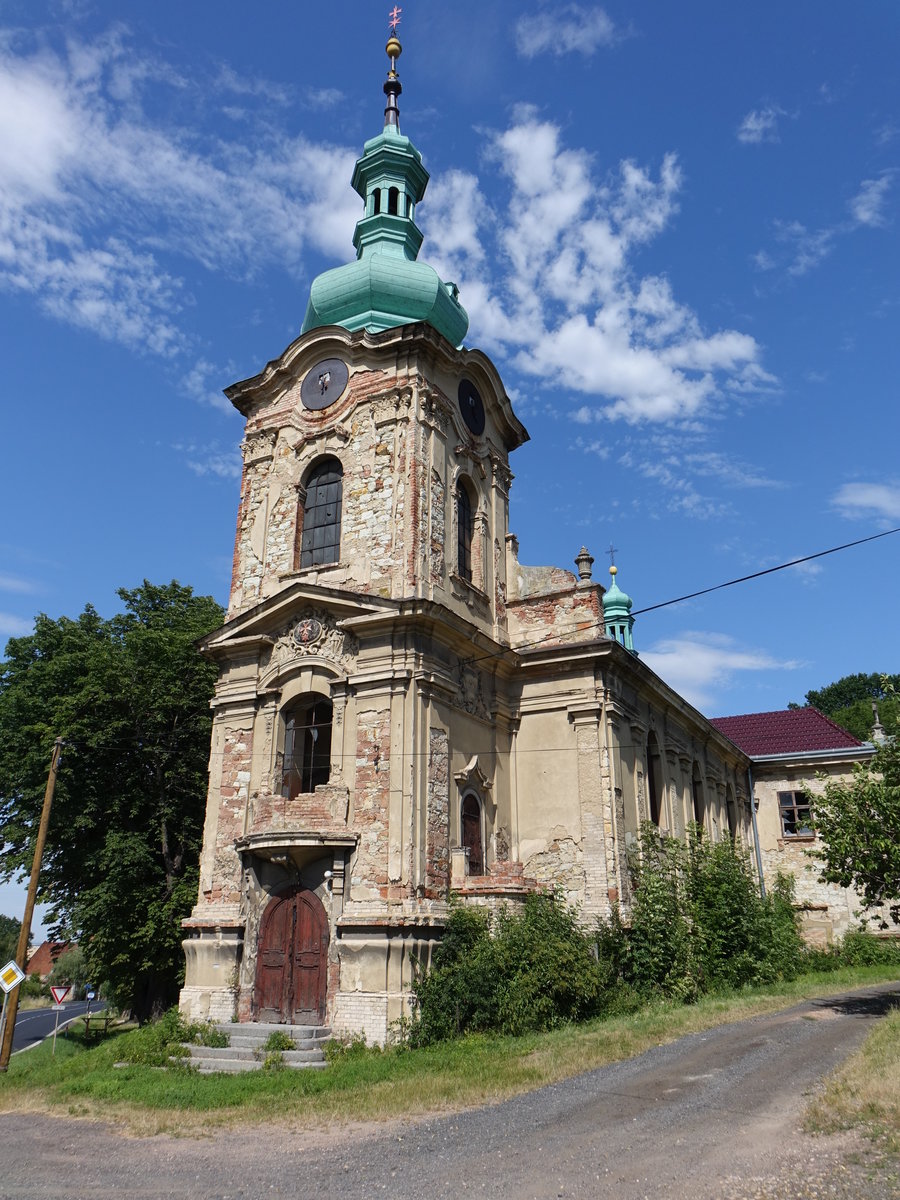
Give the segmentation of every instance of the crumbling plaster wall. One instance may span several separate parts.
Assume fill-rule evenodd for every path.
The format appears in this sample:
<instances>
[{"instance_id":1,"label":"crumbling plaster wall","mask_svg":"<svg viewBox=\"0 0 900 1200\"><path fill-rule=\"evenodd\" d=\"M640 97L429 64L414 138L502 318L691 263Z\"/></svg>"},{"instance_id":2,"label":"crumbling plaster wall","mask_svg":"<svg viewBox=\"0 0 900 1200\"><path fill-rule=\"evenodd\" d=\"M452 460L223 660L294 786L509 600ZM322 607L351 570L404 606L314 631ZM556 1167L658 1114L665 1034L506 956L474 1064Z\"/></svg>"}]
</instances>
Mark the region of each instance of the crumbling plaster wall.
<instances>
[{"instance_id":1,"label":"crumbling plaster wall","mask_svg":"<svg viewBox=\"0 0 900 1200\"><path fill-rule=\"evenodd\" d=\"M786 791L797 792L807 784L814 794L823 794L826 781L849 781L853 772L849 763L819 764L814 767L795 764L794 769L758 764L754 766L754 791L758 805L757 818L765 879L771 887L778 872L790 875L795 883L795 901L800 912L805 936L813 944L826 945L840 938L859 923L859 916L863 910L862 900L854 890L819 880L819 864L814 857L818 842L814 836L784 837L777 793Z\"/></svg>"}]
</instances>

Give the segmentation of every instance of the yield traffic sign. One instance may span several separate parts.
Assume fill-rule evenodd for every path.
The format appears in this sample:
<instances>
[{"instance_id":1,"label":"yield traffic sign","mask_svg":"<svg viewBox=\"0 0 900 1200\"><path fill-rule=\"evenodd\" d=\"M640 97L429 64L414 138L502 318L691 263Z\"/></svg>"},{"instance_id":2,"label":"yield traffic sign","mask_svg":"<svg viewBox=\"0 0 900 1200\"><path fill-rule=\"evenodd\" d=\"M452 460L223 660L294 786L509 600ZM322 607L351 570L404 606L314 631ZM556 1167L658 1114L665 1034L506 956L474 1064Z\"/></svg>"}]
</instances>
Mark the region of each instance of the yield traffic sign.
<instances>
[{"instance_id":1,"label":"yield traffic sign","mask_svg":"<svg viewBox=\"0 0 900 1200\"><path fill-rule=\"evenodd\" d=\"M58 985L56 986L51 986L51 990L54 1000L57 1005L62 1005L70 997L72 990L72 985Z\"/></svg>"}]
</instances>

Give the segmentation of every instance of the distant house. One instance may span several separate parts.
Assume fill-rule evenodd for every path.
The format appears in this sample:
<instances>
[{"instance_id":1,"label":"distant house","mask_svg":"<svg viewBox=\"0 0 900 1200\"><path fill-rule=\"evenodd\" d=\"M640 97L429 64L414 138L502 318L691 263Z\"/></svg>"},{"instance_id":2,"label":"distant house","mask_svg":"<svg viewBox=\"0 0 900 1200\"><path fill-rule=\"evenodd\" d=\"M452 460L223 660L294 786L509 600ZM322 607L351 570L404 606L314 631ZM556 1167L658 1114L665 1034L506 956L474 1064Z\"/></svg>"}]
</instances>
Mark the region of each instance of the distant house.
<instances>
[{"instance_id":1,"label":"distant house","mask_svg":"<svg viewBox=\"0 0 900 1200\"><path fill-rule=\"evenodd\" d=\"M39 975L43 983L47 981L57 961L66 951L75 947L76 943L67 942L45 941L34 950L27 961L26 976Z\"/></svg>"},{"instance_id":2,"label":"distant house","mask_svg":"<svg viewBox=\"0 0 900 1200\"><path fill-rule=\"evenodd\" d=\"M812 854L818 841L810 824L810 804L803 790L804 785L821 794L826 781L849 778L855 764L868 761L875 752L874 744L862 742L813 707L713 718L710 723L750 757L757 811L758 835L765 881L771 885L778 871L794 876L795 896L806 940L815 945L828 945L855 924L855 914L862 909L862 899L852 890L819 881L818 864Z\"/></svg>"}]
</instances>

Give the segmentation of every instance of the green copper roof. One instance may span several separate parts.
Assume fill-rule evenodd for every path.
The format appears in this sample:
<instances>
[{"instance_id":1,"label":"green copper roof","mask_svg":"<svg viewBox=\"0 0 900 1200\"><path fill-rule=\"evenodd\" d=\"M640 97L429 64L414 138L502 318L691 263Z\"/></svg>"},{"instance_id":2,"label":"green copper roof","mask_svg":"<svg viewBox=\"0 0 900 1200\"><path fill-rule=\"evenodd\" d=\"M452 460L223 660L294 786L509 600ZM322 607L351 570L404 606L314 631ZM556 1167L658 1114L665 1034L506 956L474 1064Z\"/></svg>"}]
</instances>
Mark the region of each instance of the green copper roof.
<instances>
[{"instance_id":1,"label":"green copper roof","mask_svg":"<svg viewBox=\"0 0 900 1200\"><path fill-rule=\"evenodd\" d=\"M424 320L455 346L460 345L468 328L468 316L459 301L456 284L442 282L434 268L416 261L423 237L414 219L415 205L422 199L429 179L420 153L408 138L400 133L397 99L402 89L394 67L401 48L395 38L387 44L392 67L384 87L388 99L383 132L365 143L363 154L355 166L351 183L365 203L364 215L357 224L352 243L357 251L357 261L327 271L314 279L301 333L332 323L353 331L365 328L375 332Z\"/></svg>"},{"instance_id":2,"label":"green copper roof","mask_svg":"<svg viewBox=\"0 0 900 1200\"><path fill-rule=\"evenodd\" d=\"M633 600L617 586L617 568L613 564L610 568L612 583L603 596L602 603L607 636L618 642L634 654L633 632L634 618L631 614Z\"/></svg>"},{"instance_id":3,"label":"green copper roof","mask_svg":"<svg viewBox=\"0 0 900 1200\"><path fill-rule=\"evenodd\" d=\"M626 617L630 614L633 604L632 598L618 588L617 582L614 577L612 583L604 594L602 602L605 617Z\"/></svg>"}]
</instances>

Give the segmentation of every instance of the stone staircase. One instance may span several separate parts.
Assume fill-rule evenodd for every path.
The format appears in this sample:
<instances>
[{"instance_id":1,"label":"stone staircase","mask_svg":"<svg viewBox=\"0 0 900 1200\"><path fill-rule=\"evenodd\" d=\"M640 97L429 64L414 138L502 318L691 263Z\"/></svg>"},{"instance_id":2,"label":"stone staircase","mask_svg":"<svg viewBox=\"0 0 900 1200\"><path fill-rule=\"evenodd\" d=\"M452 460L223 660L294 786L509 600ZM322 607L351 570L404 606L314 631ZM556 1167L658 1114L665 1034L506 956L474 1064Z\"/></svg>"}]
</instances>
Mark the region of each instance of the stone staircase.
<instances>
[{"instance_id":1,"label":"stone staircase","mask_svg":"<svg viewBox=\"0 0 900 1200\"><path fill-rule=\"evenodd\" d=\"M228 1047L214 1047L186 1044L190 1057L181 1060L204 1074L219 1072L230 1073L262 1069L268 1054L279 1055L282 1065L292 1069L324 1069L327 1065L322 1048L331 1036L331 1027L257 1023L222 1023L214 1027L229 1037ZM278 1052L268 1052L263 1048L271 1033L287 1034L292 1040L295 1048Z\"/></svg>"}]
</instances>

